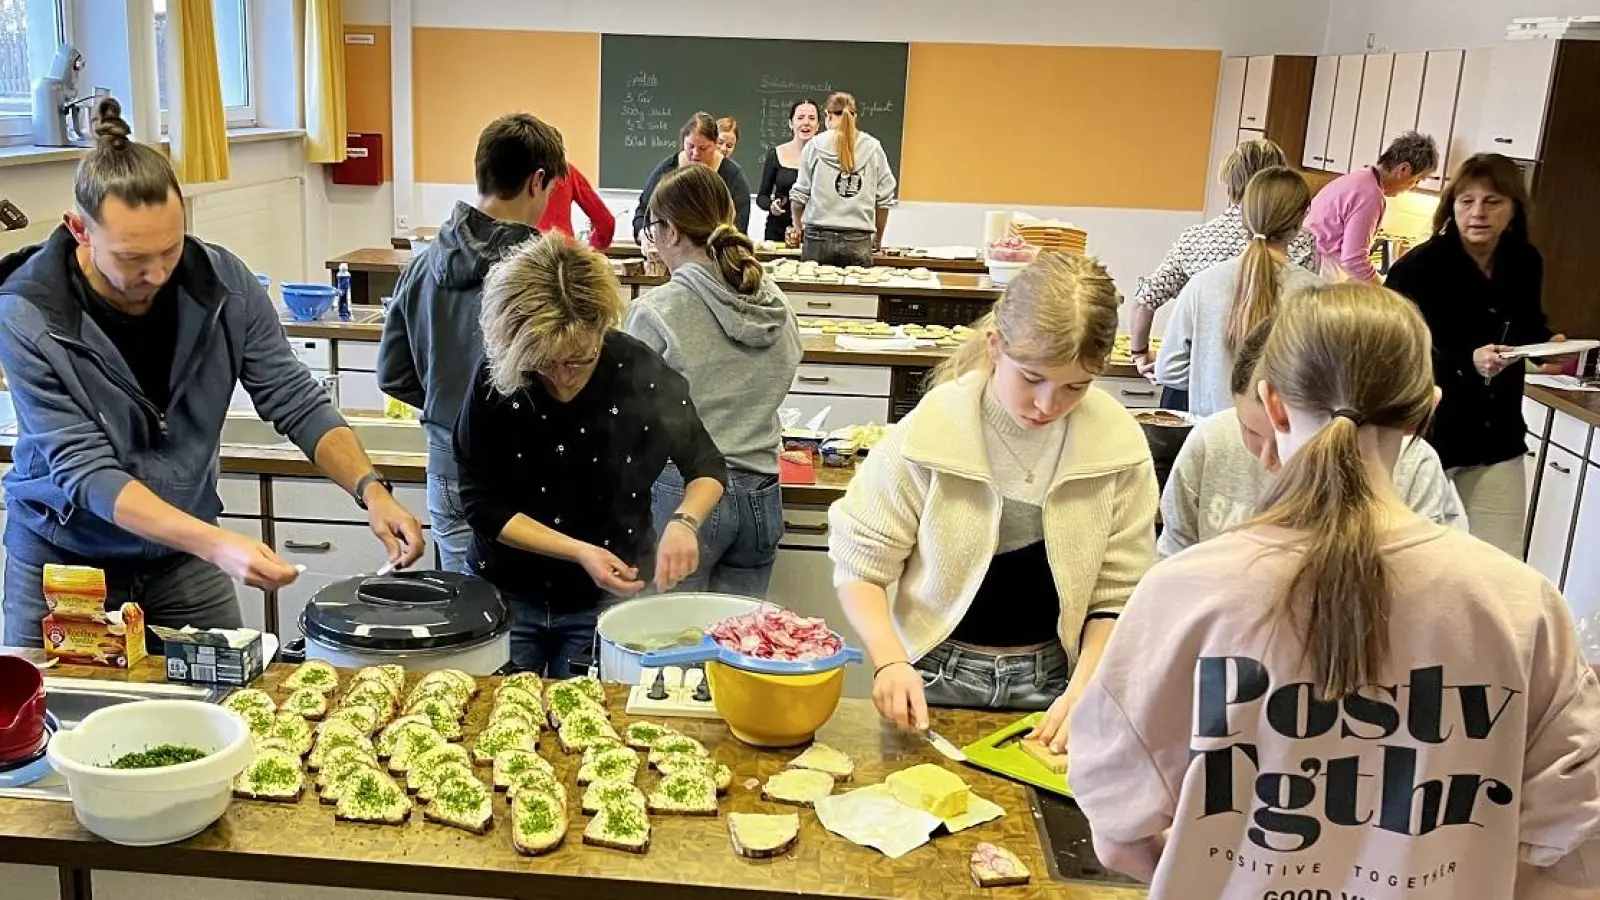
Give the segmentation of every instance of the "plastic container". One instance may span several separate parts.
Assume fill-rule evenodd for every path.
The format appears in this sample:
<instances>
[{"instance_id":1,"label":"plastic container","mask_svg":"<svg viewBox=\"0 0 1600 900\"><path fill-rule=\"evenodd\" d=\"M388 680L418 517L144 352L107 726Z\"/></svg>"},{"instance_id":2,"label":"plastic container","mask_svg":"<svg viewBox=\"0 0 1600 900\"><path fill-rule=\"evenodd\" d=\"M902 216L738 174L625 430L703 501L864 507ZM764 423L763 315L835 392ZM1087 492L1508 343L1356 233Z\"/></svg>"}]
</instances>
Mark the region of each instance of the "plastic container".
<instances>
[{"instance_id":1,"label":"plastic container","mask_svg":"<svg viewBox=\"0 0 1600 900\"><path fill-rule=\"evenodd\" d=\"M0 655L0 765L27 758L41 750L46 739L46 697L43 679L39 669L31 662L18 656Z\"/></svg>"},{"instance_id":2,"label":"plastic container","mask_svg":"<svg viewBox=\"0 0 1600 900\"><path fill-rule=\"evenodd\" d=\"M261 286L270 296L272 281L271 276L261 273L255 273L255 278Z\"/></svg>"},{"instance_id":3,"label":"plastic container","mask_svg":"<svg viewBox=\"0 0 1600 900\"><path fill-rule=\"evenodd\" d=\"M51 765L66 778L77 820L85 829L107 841L130 846L153 846L184 840L206 829L223 815L232 800L232 782L253 757L248 727L242 718L221 706L186 700L153 700L107 707L90 714L75 729L55 734L46 751ZM194 747L210 754L194 762L152 769L120 770L105 767L127 753L144 751L166 744Z\"/></svg>"},{"instance_id":4,"label":"plastic container","mask_svg":"<svg viewBox=\"0 0 1600 900\"><path fill-rule=\"evenodd\" d=\"M337 290L330 285L285 282L280 285L284 304L295 322L311 322L320 320L332 307L337 297Z\"/></svg>"},{"instance_id":5,"label":"plastic container","mask_svg":"<svg viewBox=\"0 0 1600 900\"><path fill-rule=\"evenodd\" d=\"M845 669L841 667L822 672L798 675L771 675L746 671L716 662L708 662L705 669L715 709L738 739L753 746L767 748L793 747L809 742L836 710L845 685Z\"/></svg>"},{"instance_id":6,"label":"plastic container","mask_svg":"<svg viewBox=\"0 0 1600 900\"><path fill-rule=\"evenodd\" d=\"M338 318L342 321L351 321L353 317L351 306L352 278L348 263L341 263L335 275L335 289L337 293L338 311Z\"/></svg>"},{"instance_id":7,"label":"plastic container","mask_svg":"<svg viewBox=\"0 0 1600 900\"><path fill-rule=\"evenodd\" d=\"M1029 265L1029 262L1012 262L990 259L987 262L991 282L995 285L1004 285Z\"/></svg>"},{"instance_id":8,"label":"plastic container","mask_svg":"<svg viewBox=\"0 0 1600 900\"><path fill-rule=\"evenodd\" d=\"M599 646L600 677L603 681L638 684L641 676L643 653L623 647L622 643L639 641L693 629L704 629L726 618L750 613L760 608L761 602L751 598L709 593L681 593L630 600L611 607L598 618L596 629Z\"/></svg>"}]
</instances>

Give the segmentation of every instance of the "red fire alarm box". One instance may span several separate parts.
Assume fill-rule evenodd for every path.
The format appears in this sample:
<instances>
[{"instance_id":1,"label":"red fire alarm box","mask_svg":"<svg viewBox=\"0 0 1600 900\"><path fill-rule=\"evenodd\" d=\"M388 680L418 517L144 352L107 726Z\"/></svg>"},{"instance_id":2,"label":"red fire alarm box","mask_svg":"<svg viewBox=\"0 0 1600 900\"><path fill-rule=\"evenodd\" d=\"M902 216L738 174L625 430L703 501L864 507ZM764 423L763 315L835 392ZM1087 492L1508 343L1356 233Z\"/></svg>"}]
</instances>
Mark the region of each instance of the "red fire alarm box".
<instances>
[{"instance_id":1,"label":"red fire alarm box","mask_svg":"<svg viewBox=\"0 0 1600 900\"><path fill-rule=\"evenodd\" d=\"M384 182L383 149L383 136L379 133L348 133L346 138L347 146L347 157L345 161L329 165L332 183L346 185L378 186Z\"/></svg>"}]
</instances>

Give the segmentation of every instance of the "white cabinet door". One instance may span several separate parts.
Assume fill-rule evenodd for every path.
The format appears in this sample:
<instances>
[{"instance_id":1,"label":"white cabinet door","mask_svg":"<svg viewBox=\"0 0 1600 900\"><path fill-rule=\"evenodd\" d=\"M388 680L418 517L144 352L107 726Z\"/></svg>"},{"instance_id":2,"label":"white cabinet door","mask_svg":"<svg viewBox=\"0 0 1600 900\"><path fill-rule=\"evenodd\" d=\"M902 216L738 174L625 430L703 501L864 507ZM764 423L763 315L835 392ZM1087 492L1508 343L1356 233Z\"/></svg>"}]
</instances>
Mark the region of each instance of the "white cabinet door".
<instances>
[{"instance_id":1,"label":"white cabinet door","mask_svg":"<svg viewBox=\"0 0 1600 900\"><path fill-rule=\"evenodd\" d=\"M242 613L244 626L264 632L266 619L266 594L261 590L235 581L235 587ZM219 517L218 525L227 530L244 536L256 541L262 541L262 522L258 519Z\"/></svg>"},{"instance_id":2,"label":"white cabinet door","mask_svg":"<svg viewBox=\"0 0 1600 900\"><path fill-rule=\"evenodd\" d=\"M1581 458L1551 444L1547 449L1541 477L1527 555L1527 563L1543 574L1553 583L1560 586L1577 505L1579 482L1583 463Z\"/></svg>"},{"instance_id":3,"label":"white cabinet door","mask_svg":"<svg viewBox=\"0 0 1600 900\"><path fill-rule=\"evenodd\" d=\"M1160 387L1143 378L1123 378L1103 377L1096 379L1095 386L1108 393L1126 408L1135 409L1155 408L1159 406L1162 392Z\"/></svg>"},{"instance_id":4,"label":"white cabinet door","mask_svg":"<svg viewBox=\"0 0 1600 900\"><path fill-rule=\"evenodd\" d=\"M1536 496L1542 462L1542 455L1547 448L1547 444L1541 440L1529 438L1526 442L1528 449L1525 454L1524 472L1525 478L1525 491L1526 507L1530 516L1536 513Z\"/></svg>"},{"instance_id":5,"label":"white cabinet door","mask_svg":"<svg viewBox=\"0 0 1600 900\"><path fill-rule=\"evenodd\" d=\"M1539 159L1539 145L1558 45L1557 41L1521 41L1496 45L1492 51L1488 88L1485 97L1477 149L1481 152L1493 152L1520 159L1535 160Z\"/></svg>"},{"instance_id":6,"label":"white cabinet door","mask_svg":"<svg viewBox=\"0 0 1600 900\"><path fill-rule=\"evenodd\" d=\"M1394 56L1388 94L1387 110L1384 119L1384 134L1382 142L1385 147L1395 138L1407 131L1416 130L1428 58L1428 53L1402 53Z\"/></svg>"},{"instance_id":7,"label":"white cabinet door","mask_svg":"<svg viewBox=\"0 0 1600 900\"><path fill-rule=\"evenodd\" d=\"M1239 125L1242 128L1261 130L1266 128L1274 61L1273 56L1257 56L1248 58Z\"/></svg>"},{"instance_id":8,"label":"white cabinet door","mask_svg":"<svg viewBox=\"0 0 1600 900\"><path fill-rule=\"evenodd\" d=\"M379 388L374 373L366 371L341 371L338 375L339 407L345 410L382 412L385 406L386 397Z\"/></svg>"},{"instance_id":9,"label":"white cabinet door","mask_svg":"<svg viewBox=\"0 0 1600 900\"><path fill-rule=\"evenodd\" d=\"M1573 553L1568 565L1563 592L1575 620L1587 618L1600 611L1600 555L1593 550L1600 546L1600 466L1589 464L1586 470L1572 546L1581 550ZM1600 663L1600 658L1590 662Z\"/></svg>"},{"instance_id":10,"label":"white cabinet door","mask_svg":"<svg viewBox=\"0 0 1600 900\"><path fill-rule=\"evenodd\" d=\"M828 431L855 424L887 423L891 401L885 398L789 393L783 403L783 408L799 409L802 426L827 408L828 412L823 428Z\"/></svg>"},{"instance_id":11,"label":"white cabinet door","mask_svg":"<svg viewBox=\"0 0 1600 900\"><path fill-rule=\"evenodd\" d=\"M1442 189L1444 180L1448 175L1459 136L1456 132L1456 109L1464 56L1463 51L1438 51L1425 54L1426 64L1416 116L1415 130L1434 137L1440 151L1441 162L1439 170L1421 183L1423 189L1438 191ZM1396 82L1400 79L1400 61L1397 57Z\"/></svg>"},{"instance_id":12,"label":"white cabinet door","mask_svg":"<svg viewBox=\"0 0 1600 900\"><path fill-rule=\"evenodd\" d=\"M1388 108L1394 58L1392 54L1367 55L1364 65L1350 164L1346 171L1374 162L1384 149L1384 131Z\"/></svg>"},{"instance_id":13,"label":"white cabinet door","mask_svg":"<svg viewBox=\"0 0 1600 900\"><path fill-rule=\"evenodd\" d=\"M1237 142L1241 144L1246 142L1264 139L1266 136L1266 131L1244 128L1237 131Z\"/></svg>"},{"instance_id":14,"label":"white cabinet door","mask_svg":"<svg viewBox=\"0 0 1600 900\"><path fill-rule=\"evenodd\" d=\"M1339 58L1335 56L1322 56L1317 59L1309 112L1305 147L1302 165L1304 169L1321 170L1328 168L1326 159L1334 98L1339 70Z\"/></svg>"},{"instance_id":15,"label":"white cabinet door","mask_svg":"<svg viewBox=\"0 0 1600 900\"><path fill-rule=\"evenodd\" d=\"M1365 59L1364 55L1346 55L1339 58L1337 76L1329 125L1329 134L1323 168L1329 171L1347 173L1365 161L1357 162L1352 160L1357 119L1360 111Z\"/></svg>"},{"instance_id":16,"label":"white cabinet door","mask_svg":"<svg viewBox=\"0 0 1600 900\"><path fill-rule=\"evenodd\" d=\"M1211 218L1226 209L1228 197L1215 175L1236 145L1243 100L1248 60L1243 57L1229 57L1222 61L1211 152L1211 164L1208 170L1206 215Z\"/></svg>"},{"instance_id":17,"label":"white cabinet door","mask_svg":"<svg viewBox=\"0 0 1600 900\"><path fill-rule=\"evenodd\" d=\"M287 640L300 636L299 616L314 594L329 583L360 574L373 572L387 560L383 546L365 525L277 522L275 526L278 553L291 564L304 565L306 569L293 584L277 592L280 637ZM419 565L430 566L433 552L428 531L424 531L426 546Z\"/></svg>"}]
</instances>

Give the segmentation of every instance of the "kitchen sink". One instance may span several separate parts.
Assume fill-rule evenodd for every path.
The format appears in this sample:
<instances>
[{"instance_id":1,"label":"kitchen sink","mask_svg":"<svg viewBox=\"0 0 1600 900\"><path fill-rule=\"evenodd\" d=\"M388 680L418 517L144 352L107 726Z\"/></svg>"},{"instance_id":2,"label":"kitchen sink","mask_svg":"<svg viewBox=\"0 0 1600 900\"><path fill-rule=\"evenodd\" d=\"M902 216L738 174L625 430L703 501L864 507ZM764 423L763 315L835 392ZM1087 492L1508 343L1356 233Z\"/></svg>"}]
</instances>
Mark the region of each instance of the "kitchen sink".
<instances>
[{"instance_id":1,"label":"kitchen sink","mask_svg":"<svg viewBox=\"0 0 1600 900\"><path fill-rule=\"evenodd\" d=\"M212 703L220 701L228 692L227 688L209 688L161 683L140 684L53 677L45 677L47 709L57 717L63 730L73 730L91 713L104 708L157 699L184 699ZM65 780L51 769L47 775L30 785L19 787L0 787L0 797L11 799L70 801Z\"/></svg>"},{"instance_id":2,"label":"kitchen sink","mask_svg":"<svg viewBox=\"0 0 1600 900\"><path fill-rule=\"evenodd\" d=\"M1089 823L1074 801L1053 793L1040 791L1030 787L1028 791L1031 810L1051 877L1060 882L1137 886L1141 883L1108 869L1101 864L1094 853Z\"/></svg>"},{"instance_id":3,"label":"kitchen sink","mask_svg":"<svg viewBox=\"0 0 1600 900\"><path fill-rule=\"evenodd\" d=\"M364 447L370 451L386 453L427 453L426 437L419 424L413 421L395 420L370 417L347 417L347 421L356 432ZM292 447L288 439L277 432L272 424L249 414L229 415L224 423L221 442L226 445L261 447Z\"/></svg>"}]
</instances>

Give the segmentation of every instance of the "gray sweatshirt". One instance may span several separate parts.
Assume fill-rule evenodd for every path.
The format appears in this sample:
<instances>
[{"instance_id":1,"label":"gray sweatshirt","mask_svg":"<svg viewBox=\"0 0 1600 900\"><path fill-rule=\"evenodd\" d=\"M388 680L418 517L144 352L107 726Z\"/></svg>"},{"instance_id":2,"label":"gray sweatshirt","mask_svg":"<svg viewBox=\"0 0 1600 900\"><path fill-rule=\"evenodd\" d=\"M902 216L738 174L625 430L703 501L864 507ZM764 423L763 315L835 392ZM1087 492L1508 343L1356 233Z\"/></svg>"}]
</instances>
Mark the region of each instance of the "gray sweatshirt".
<instances>
[{"instance_id":1,"label":"gray sweatshirt","mask_svg":"<svg viewBox=\"0 0 1600 900\"><path fill-rule=\"evenodd\" d=\"M1165 386L1189 392L1189 411L1198 416L1208 416L1232 407L1230 384L1233 356L1225 344L1226 329L1242 258L1236 258L1208 268L1192 278L1179 294L1170 319L1164 329L1155 372L1158 382ZM1279 263L1280 299L1322 282L1318 277L1298 266Z\"/></svg>"},{"instance_id":2,"label":"gray sweatshirt","mask_svg":"<svg viewBox=\"0 0 1600 900\"><path fill-rule=\"evenodd\" d=\"M670 367L688 379L693 405L730 468L762 474L776 474L781 432L777 412L791 386L802 352L797 320L772 278L764 276L754 296L740 296L713 270L699 264L688 264L675 271L669 281L632 302L623 330L659 353Z\"/></svg>"},{"instance_id":3,"label":"gray sweatshirt","mask_svg":"<svg viewBox=\"0 0 1600 900\"><path fill-rule=\"evenodd\" d=\"M1248 450L1241 435L1237 412L1230 408L1202 421L1195 427L1178 454L1161 499L1162 533L1158 542L1158 555L1163 559L1224 532L1253 514L1257 503L1273 477ZM1468 525L1465 509L1453 484L1444 473L1436 451L1423 439L1407 439L1394 471L1396 492L1409 508L1439 524L1466 530Z\"/></svg>"},{"instance_id":4,"label":"gray sweatshirt","mask_svg":"<svg viewBox=\"0 0 1600 900\"><path fill-rule=\"evenodd\" d=\"M855 145L855 173L842 172L838 154L838 132L827 131L811 140L802 152L796 181L790 195L793 201L805 204L802 225L826 228L876 232L876 209L895 206L897 185L886 154L880 142L869 134L858 130Z\"/></svg>"}]
</instances>

